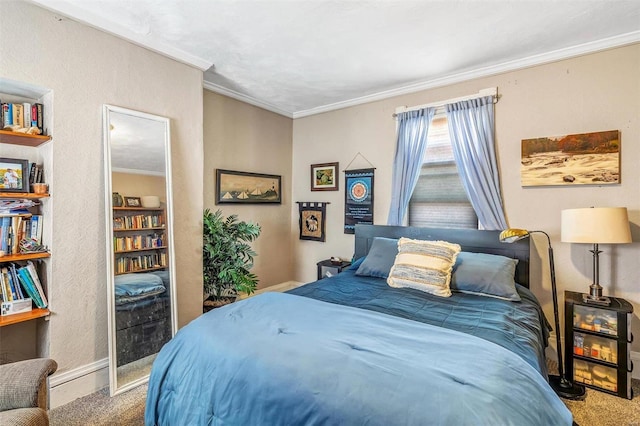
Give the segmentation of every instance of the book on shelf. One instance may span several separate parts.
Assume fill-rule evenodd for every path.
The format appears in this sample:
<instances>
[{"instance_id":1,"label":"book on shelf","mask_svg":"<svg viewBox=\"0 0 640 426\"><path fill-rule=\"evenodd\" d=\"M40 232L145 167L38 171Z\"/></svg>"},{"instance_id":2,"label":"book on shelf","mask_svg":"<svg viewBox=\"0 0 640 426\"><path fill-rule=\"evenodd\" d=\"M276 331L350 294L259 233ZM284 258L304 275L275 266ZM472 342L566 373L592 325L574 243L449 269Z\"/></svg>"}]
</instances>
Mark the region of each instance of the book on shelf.
<instances>
[{"instance_id":1,"label":"book on shelf","mask_svg":"<svg viewBox=\"0 0 640 426\"><path fill-rule=\"evenodd\" d=\"M35 280L30 271L28 267L20 267L17 271L19 280L29 296L33 299L35 303L38 308L46 308L48 304L41 287L37 287ZM35 274L36 279L38 274ZM39 279L37 282L39 283Z\"/></svg>"},{"instance_id":2,"label":"book on shelf","mask_svg":"<svg viewBox=\"0 0 640 426\"><path fill-rule=\"evenodd\" d=\"M23 106L24 105L20 104L15 103L17 104L13 104L12 111L13 109L13 124L21 127L25 127L24 124L24 119Z\"/></svg>"},{"instance_id":3,"label":"book on shelf","mask_svg":"<svg viewBox=\"0 0 640 426\"><path fill-rule=\"evenodd\" d=\"M35 103L25 102L23 103L0 103L0 128L15 125L25 128L36 127L40 130L40 134L44 135L43 112L44 107L42 103Z\"/></svg>"},{"instance_id":4,"label":"book on shelf","mask_svg":"<svg viewBox=\"0 0 640 426\"><path fill-rule=\"evenodd\" d=\"M2 105L3 115L2 128L13 125L13 104L9 103L3 103Z\"/></svg>"},{"instance_id":5,"label":"book on shelf","mask_svg":"<svg viewBox=\"0 0 640 426\"><path fill-rule=\"evenodd\" d=\"M43 117L43 113L44 107L42 103L35 103L36 111L36 125L40 131L40 134L44 135L45 133L44 128Z\"/></svg>"}]
</instances>

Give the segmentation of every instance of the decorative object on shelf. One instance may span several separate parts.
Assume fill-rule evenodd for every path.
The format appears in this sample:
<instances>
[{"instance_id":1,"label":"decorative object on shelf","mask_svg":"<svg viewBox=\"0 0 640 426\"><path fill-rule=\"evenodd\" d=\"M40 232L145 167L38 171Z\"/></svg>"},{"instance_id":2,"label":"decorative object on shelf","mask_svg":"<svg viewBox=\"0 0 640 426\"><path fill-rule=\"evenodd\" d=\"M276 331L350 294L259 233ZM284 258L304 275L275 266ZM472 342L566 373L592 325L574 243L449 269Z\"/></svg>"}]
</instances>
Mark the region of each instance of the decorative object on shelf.
<instances>
[{"instance_id":1,"label":"decorative object on shelf","mask_svg":"<svg viewBox=\"0 0 640 426\"><path fill-rule=\"evenodd\" d=\"M238 220L237 214L224 217L220 209L214 213L207 209L203 212L203 268L204 292L207 296L203 308L204 312L214 308L234 301L240 292L251 294L257 289L258 277L249 271L253 266L253 259L257 255L249 244L257 239L261 232L261 225Z\"/></svg>"},{"instance_id":2,"label":"decorative object on shelf","mask_svg":"<svg viewBox=\"0 0 640 426\"><path fill-rule=\"evenodd\" d=\"M522 140L521 163L521 186L584 185L607 185L620 183L620 132L616 130L530 139Z\"/></svg>"},{"instance_id":3,"label":"decorative object on shelf","mask_svg":"<svg viewBox=\"0 0 640 426\"><path fill-rule=\"evenodd\" d=\"M141 197L124 197L124 203L126 207L142 207L141 201Z\"/></svg>"},{"instance_id":4,"label":"decorative object on shelf","mask_svg":"<svg viewBox=\"0 0 640 426\"><path fill-rule=\"evenodd\" d=\"M47 194L48 192L48 184L44 183L35 183L33 184L32 185L33 193L41 195L43 194Z\"/></svg>"},{"instance_id":5,"label":"decorative object on shelf","mask_svg":"<svg viewBox=\"0 0 640 426\"><path fill-rule=\"evenodd\" d=\"M337 161L332 163L314 164L311 165L311 191L335 191L339 190L339 177L338 179L339 164Z\"/></svg>"},{"instance_id":6,"label":"decorative object on shelf","mask_svg":"<svg viewBox=\"0 0 640 426\"><path fill-rule=\"evenodd\" d=\"M147 195L149 196L144 196L140 197L141 201L142 207L147 208L159 208L161 204L160 203L160 199L158 196L152 195Z\"/></svg>"},{"instance_id":7,"label":"decorative object on shelf","mask_svg":"<svg viewBox=\"0 0 640 426\"><path fill-rule=\"evenodd\" d=\"M123 197L117 192L113 192L112 195L112 201L113 207L122 207L124 203Z\"/></svg>"},{"instance_id":8,"label":"decorative object on shelf","mask_svg":"<svg viewBox=\"0 0 640 426\"><path fill-rule=\"evenodd\" d=\"M599 254L603 252L599 251L599 244L623 244L632 242L627 210L625 207L614 207L592 208L564 209L561 214L561 242L593 244L593 249L589 251L593 254L593 280L589 290L589 294L584 296L586 302L606 306L610 305L610 298L602 296L602 288L599 283Z\"/></svg>"},{"instance_id":9,"label":"decorative object on shelf","mask_svg":"<svg viewBox=\"0 0 640 426\"><path fill-rule=\"evenodd\" d=\"M28 192L28 160L7 158L0 158L0 192Z\"/></svg>"},{"instance_id":10,"label":"decorative object on shelf","mask_svg":"<svg viewBox=\"0 0 640 426\"><path fill-rule=\"evenodd\" d=\"M345 170L345 207L344 230L344 234L355 234L355 225L359 223L364 224L373 224L374 216L374 180L375 168L368 169Z\"/></svg>"},{"instance_id":11,"label":"decorative object on shelf","mask_svg":"<svg viewBox=\"0 0 640 426\"><path fill-rule=\"evenodd\" d=\"M299 224L300 230L299 239L324 242L326 238L325 230L326 216L326 210L327 202L297 202L299 209Z\"/></svg>"},{"instance_id":12,"label":"decorative object on shelf","mask_svg":"<svg viewBox=\"0 0 640 426\"><path fill-rule=\"evenodd\" d=\"M564 398L571 399L579 399L583 398L585 394L585 390L584 386L574 383L565 376L565 367L562 354L560 326L558 308L557 292L553 250L549 235L543 231L529 231L522 229L509 228L500 233L499 238L501 242L512 243L528 237L533 233L541 233L547 238L548 246L548 253L554 312L554 316L557 354L558 360L559 376L549 375L549 382L551 386L558 395Z\"/></svg>"},{"instance_id":13,"label":"decorative object on shelf","mask_svg":"<svg viewBox=\"0 0 640 426\"><path fill-rule=\"evenodd\" d=\"M216 169L216 204L231 203L254 204L281 203L281 176L277 175L261 174L255 173Z\"/></svg>"}]
</instances>

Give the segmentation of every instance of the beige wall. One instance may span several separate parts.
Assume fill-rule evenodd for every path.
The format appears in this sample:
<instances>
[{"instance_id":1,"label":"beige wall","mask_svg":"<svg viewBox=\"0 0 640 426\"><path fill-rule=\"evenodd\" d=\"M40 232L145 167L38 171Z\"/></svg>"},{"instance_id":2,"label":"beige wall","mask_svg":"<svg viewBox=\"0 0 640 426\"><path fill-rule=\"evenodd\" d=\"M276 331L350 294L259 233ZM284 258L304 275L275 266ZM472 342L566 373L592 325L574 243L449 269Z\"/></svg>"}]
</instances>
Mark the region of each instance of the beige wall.
<instances>
[{"instance_id":1,"label":"beige wall","mask_svg":"<svg viewBox=\"0 0 640 426\"><path fill-rule=\"evenodd\" d=\"M413 106L473 94L484 88L497 86L501 97L495 108L497 150L506 215L510 226L543 230L550 234L555 252L557 278L560 290L587 291L592 275L592 258L587 245L560 243L560 213L562 209L595 206L626 206L629 211L634 244L602 247L600 280L608 294L626 298L633 303L635 310L633 328L640 331L640 288L637 277L640 273L640 139L640 44L621 48L403 96L295 120L293 131L293 200L329 201L326 244L296 240L298 224L293 219L291 227L297 261L295 279L308 282L315 278L315 262L333 255L352 257L354 236L343 234L344 192L311 193L309 189L309 164L339 161L342 170L359 151L376 167L375 186L375 224L386 224L390 199L390 179L395 146L395 123L390 116L398 105ZM523 188L520 184L520 147L521 139L608 130L621 130L621 184L611 186L554 187ZM532 257L532 288L543 304L548 317L553 319L546 241L536 236ZM632 350L640 351L640 342L637 338ZM367 165L360 160L355 168ZM293 218L298 215L292 205ZM341 188L345 180L341 172Z\"/></svg>"},{"instance_id":2,"label":"beige wall","mask_svg":"<svg viewBox=\"0 0 640 426\"><path fill-rule=\"evenodd\" d=\"M166 202L165 177L117 172L112 172L112 188L113 192L118 192L121 196L138 197L149 195L154 195L159 197L162 202Z\"/></svg>"},{"instance_id":3,"label":"beige wall","mask_svg":"<svg viewBox=\"0 0 640 426\"><path fill-rule=\"evenodd\" d=\"M226 215L237 214L240 220L258 223L262 228L262 233L253 245L257 255L252 271L259 277L259 288L291 280L293 275L293 254L289 235L292 207L295 203L291 196L292 140L292 120L282 116L212 92L204 90L204 206L214 211L220 209ZM215 205L215 169L224 169L278 175L282 175L282 204L250 205L227 204Z\"/></svg>"},{"instance_id":4,"label":"beige wall","mask_svg":"<svg viewBox=\"0 0 640 426\"><path fill-rule=\"evenodd\" d=\"M58 374L96 362L107 357L107 330L105 246L105 211L103 175L102 105L107 103L171 118L173 185L175 208L175 231L179 321L182 326L201 313L201 234L202 184L202 72L92 28L58 16L26 2L2 1L0 7L0 71L2 77L48 88L53 91L52 132L53 173L50 177L53 237L48 243L52 251L52 280L49 284L50 307L53 312L49 322L50 345L49 353L59 364Z\"/></svg>"}]
</instances>

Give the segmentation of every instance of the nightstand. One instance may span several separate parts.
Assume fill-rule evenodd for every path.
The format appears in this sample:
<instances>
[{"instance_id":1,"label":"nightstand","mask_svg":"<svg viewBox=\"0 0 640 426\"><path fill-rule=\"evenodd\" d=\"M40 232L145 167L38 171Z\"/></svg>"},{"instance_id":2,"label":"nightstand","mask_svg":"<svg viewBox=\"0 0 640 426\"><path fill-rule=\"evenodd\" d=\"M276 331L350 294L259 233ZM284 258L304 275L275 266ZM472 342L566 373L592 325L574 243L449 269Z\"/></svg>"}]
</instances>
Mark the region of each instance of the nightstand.
<instances>
[{"instance_id":1,"label":"nightstand","mask_svg":"<svg viewBox=\"0 0 640 426\"><path fill-rule=\"evenodd\" d=\"M633 340L631 331L632 305L626 300L609 296L612 303L608 306L600 306L584 302L582 293L565 291L565 353L567 376L578 382L595 389L628 399L633 399L631 384L633 365L630 356L630 345Z\"/></svg>"},{"instance_id":2,"label":"nightstand","mask_svg":"<svg viewBox=\"0 0 640 426\"><path fill-rule=\"evenodd\" d=\"M330 259L326 259L321 261L317 263L317 278L318 280L336 275L341 272L346 268L351 265L351 261L343 261L339 263L333 263Z\"/></svg>"}]
</instances>

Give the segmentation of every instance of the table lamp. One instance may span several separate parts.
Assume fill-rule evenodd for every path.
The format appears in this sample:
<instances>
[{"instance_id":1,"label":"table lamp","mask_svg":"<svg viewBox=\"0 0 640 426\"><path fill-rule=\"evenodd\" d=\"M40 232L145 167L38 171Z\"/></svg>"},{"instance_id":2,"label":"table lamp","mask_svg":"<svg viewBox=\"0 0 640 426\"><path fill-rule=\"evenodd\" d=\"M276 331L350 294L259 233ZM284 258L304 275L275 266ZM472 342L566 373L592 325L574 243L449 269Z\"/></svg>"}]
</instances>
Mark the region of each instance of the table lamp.
<instances>
[{"instance_id":1,"label":"table lamp","mask_svg":"<svg viewBox=\"0 0 640 426\"><path fill-rule=\"evenodd\" d=\"M560 396L567 399L581 399L585 394L585 387L580 384L574 383L565 376L564 362L563 362L561 341L556 282L553 251L549 235L543 231L529 231L522 229L509 228L501 232L499 238L501 242L512 243L528 237L533 233L540 233L546 236L548 243L548 253L553 300L557 355L558 361L559 376L549 375L549 383L553 390Z\"/></svg>"},{"instance_id":2,"label":"table lamp","mask_svg":"<svg viewBox=\"0 0 640 426\"><path fill-rule=\"evenodd\" d=\"M564 209L561 214L561 242L593 244L593 249L589 251L593 254L593 281L589 289L589 293L583 296L584 302L593 304L606 306L610 305L610 299L602 295L602 288L599 283L599 254L603 252L599 251L599 244L619 244L632 242L628 217L627 209L623 207L592 208Z\"/></svg>"}]
</instances>

